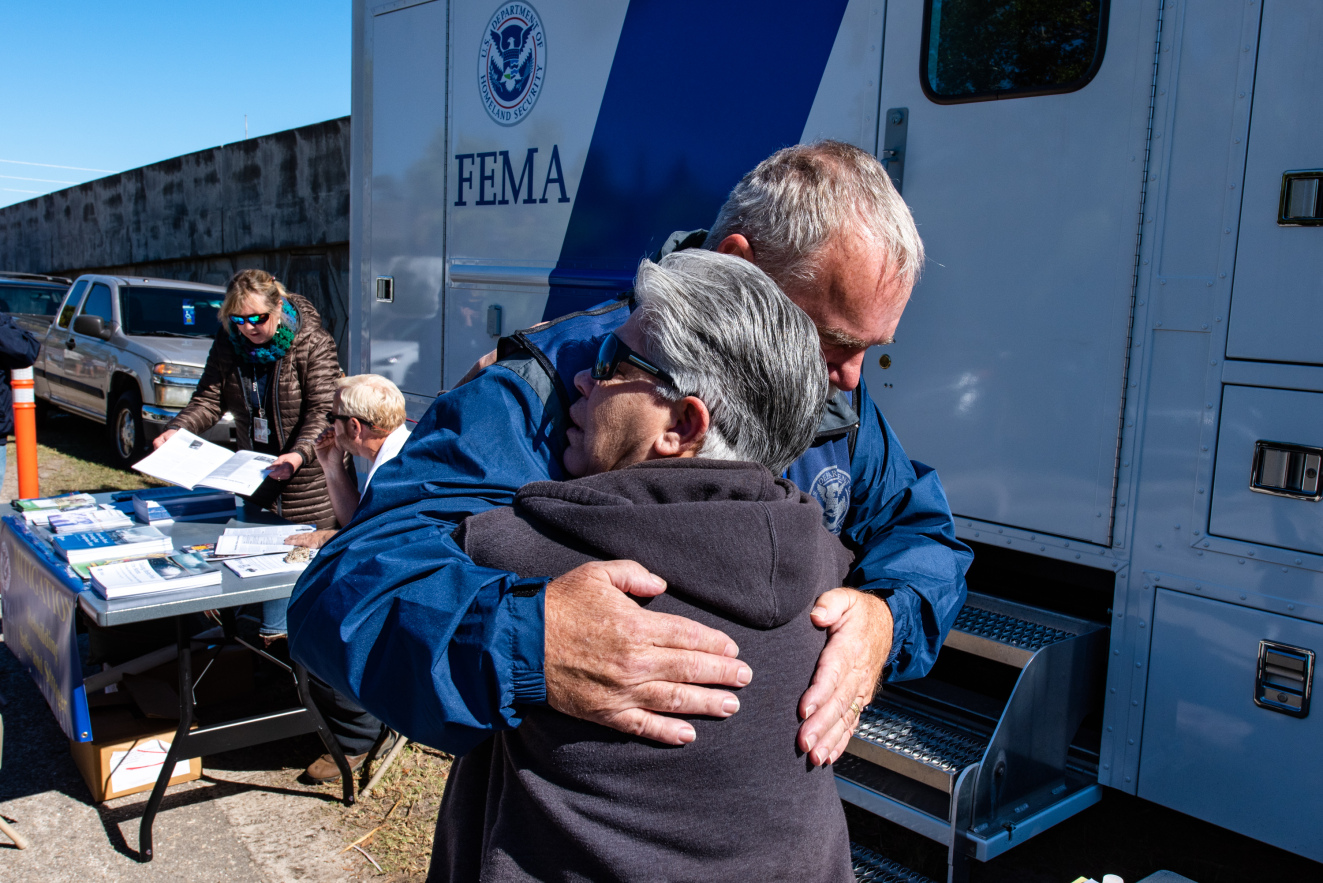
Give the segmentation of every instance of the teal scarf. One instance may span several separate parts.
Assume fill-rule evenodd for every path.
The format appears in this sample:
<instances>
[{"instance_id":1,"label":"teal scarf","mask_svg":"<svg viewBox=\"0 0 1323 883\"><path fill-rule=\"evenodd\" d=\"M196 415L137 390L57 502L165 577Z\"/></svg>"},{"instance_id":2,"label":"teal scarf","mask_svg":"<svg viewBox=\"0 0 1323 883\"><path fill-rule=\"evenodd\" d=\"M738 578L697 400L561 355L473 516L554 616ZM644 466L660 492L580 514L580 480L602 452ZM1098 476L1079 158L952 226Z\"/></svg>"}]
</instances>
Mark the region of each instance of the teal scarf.
<instances>
[{"instance_id":1,"label":"teal scarf","mask_svg":"<svg viewBox=\"0 0 1323 883\"><path fill-rule=\"evenodd\" d=\"M299 328L299 316L293 305L287 300L283 300L281 320L277 330L269 342L260 346L254 346L238 329L233 323L227 323L229 338L237 354L246 362L261 364L272 364L280 360L289 352Z\"/></svg>"}]
</instances>

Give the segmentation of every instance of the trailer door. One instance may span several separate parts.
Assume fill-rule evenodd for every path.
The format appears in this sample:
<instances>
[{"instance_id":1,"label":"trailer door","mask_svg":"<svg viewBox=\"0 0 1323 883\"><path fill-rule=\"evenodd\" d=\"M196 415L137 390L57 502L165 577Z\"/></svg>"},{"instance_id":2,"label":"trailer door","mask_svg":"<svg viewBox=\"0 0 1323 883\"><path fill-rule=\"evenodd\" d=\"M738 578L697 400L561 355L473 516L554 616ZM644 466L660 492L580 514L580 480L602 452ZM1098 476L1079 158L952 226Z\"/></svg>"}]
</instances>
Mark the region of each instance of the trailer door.
<instances>
[{"instance_id":1,"label":"trailer door","mask_svg":"<svg viewBox=\"0 0 1323 883\"><path fill-rule=\"evenodd\" d=\"M1140 208L1157 12L1152 3L1065 2L931 0L887 5L879 146L901 184L927 248L928 262L882 368L875 350L865 370L868 387L913 457L938 468L957 516L1104 544L1109 544Z\"/></svg>"}]
</instances>

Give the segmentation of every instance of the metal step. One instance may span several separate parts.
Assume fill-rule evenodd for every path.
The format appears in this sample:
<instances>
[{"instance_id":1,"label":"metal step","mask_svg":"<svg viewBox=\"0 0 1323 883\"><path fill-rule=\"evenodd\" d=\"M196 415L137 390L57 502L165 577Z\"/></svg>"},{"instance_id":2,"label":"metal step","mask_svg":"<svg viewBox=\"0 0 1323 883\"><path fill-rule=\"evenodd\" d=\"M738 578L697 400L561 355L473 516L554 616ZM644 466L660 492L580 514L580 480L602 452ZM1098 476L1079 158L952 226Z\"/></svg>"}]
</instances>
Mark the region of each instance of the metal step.
<instances>
[{"instance_id":1,"label":"metal step","mask_svg":"<svg viewBox=\"0 0 1323 883\"><path fill-rule=\"evenodd\" d=\"M859 725L846 750L853 755L950 795L960 772L981 759L987 747L987 739L930 718L916 711L879 698L862 711Z\"/></svg>"},{"instance_id":2,"label":"metal step","mask_svg":"<svg viewBox=\"0 0 1323 883\"><path fill-rule=\"evenodd\" d=\"M885 857L873 850L852 842L851 847L852 866L857 883L935 883L930 878L906 868L899 863Z\"/></svg>"},{"instance_id":3,"label":"metal step","mask_svg":"<svg viewBox=\"0 0 1323 883\"><path fill-rule=\"evenodd\" d=\"M943 646L949 647L1020 668L1024 667L1035 652L1047 646L1097 628L1095 624L988 596L971 592Z\"/></svg>"}]
</instances>

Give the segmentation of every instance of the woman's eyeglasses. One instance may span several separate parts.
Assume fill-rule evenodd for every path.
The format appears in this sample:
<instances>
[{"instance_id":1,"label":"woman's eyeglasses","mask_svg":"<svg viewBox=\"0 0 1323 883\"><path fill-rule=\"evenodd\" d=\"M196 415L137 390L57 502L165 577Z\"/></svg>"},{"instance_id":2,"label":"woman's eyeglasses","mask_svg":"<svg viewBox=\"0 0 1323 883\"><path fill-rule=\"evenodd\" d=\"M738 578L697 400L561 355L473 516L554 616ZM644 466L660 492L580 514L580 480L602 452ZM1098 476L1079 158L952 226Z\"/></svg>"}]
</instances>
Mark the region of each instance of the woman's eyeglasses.
<instances>
[{"instance_id":1,"label":"woman's eyeglasses","mask_svg":"<svg viewBox=\"0 0 1323 883\"><path fill-rule=\"evenodd\" d=\"M256 326L264 323L269 317L270 313L259 313L261 314L239 315L230 315L230 321L236 326L241 327L246 324Z\"/></svg>"},{"instance_id":2,"label":"woman's eyeglasses","mask_svg":"<svg viewBox=\"0 0 1323 883\"><path fill-rule=\"evenodd\" d=\"M597 381L607 380L614 376L621 362L626 362L659 379L671 387L675 387L675 382L670 375L647 360L631 349L616 334L608 334L603 340L591 371L591 378Z\"/></svg>"}]
</instances>

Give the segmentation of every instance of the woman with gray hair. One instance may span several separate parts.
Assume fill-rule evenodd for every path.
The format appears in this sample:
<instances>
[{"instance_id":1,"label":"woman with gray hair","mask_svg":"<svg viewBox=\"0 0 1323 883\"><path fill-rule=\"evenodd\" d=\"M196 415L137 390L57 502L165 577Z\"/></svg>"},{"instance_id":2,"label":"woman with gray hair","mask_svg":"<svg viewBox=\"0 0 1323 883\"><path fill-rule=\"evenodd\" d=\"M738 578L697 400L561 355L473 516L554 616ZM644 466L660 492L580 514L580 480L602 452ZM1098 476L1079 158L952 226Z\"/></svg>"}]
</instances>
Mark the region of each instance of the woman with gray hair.
<instances>
[{"instance_id":1,"label":"woman with gray hair","mask_svg":"<svg viewBox=\"0 0 1323 883\"><path fill-rule=\"evenodd\" d=\"M762 271L746 261L713 252L685 251L640 266L634 290L637 307L625 325L601 341L594 367L578 374L564 466L578 480L536 482L519 489L513 507L493 509L463 521L454 539L478 565L514 571L522 578L553 578L594 560L607 570L633 560L656 576L641 605L721 629L738 644L740 658L760 673L717 718L688 718L682 747L666 747L543 707L528 707L520 728L500 733L456 761L449 777L434 844L430 880L761 879L834 882L853 880L845 820L830 767L817 767L796 747L797 707L826 639L808 618L815 597L841 584L852 557L823 526L819 504L777 475L810 445L825 403L828 385L815 326Z\"/></svg>"}]
</instances>

